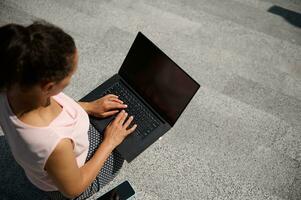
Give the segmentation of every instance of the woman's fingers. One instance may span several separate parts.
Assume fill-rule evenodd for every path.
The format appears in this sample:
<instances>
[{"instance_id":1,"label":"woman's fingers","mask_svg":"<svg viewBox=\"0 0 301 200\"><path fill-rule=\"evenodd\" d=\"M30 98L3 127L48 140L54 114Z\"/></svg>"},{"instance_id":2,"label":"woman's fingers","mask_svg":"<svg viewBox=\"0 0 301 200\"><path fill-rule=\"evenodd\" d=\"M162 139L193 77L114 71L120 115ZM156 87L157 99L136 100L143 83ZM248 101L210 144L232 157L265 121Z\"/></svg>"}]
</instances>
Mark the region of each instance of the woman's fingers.
<instances>
[{"instance_id":1,"label":"woman's fingers","mask_svg":"<svg viewBox=\"0 0 301 200\"><path fill-rule=\"evenodd\" d=\"M109 95L105 95L105 97L109 98L113 97L118 98L118 96L113 94L107 94Z\"/></svg>"},{"instance_id":2,"label":"woman's fingers","mask_svg":"<svg viewBox=\"0 0 301 200\"><path fill-rule=\"evenodd\" d=\"M126 133L127 135L131 133L136 129L137 125L138 124L134 124L131 128L126 131Z\"/></svg>"},{"instance_id":3,"label":"woman's fingers","mask_svg":"<svg viewBox=\"0 0 301 200\"><path fill-rule=\"evenodd\" d=\"M119 110L112 110L114 111L110 111L103 113L103 117L107 117L115 114L119 112Z\"/></svg>"},{"instance_id":4,"label":"woman's fingers","mask_svg":"<svg viewBox=\"0 0 301 200\"><path fill-rule=\"evenodd\" d=\"M108 100L115 102L118 102L122 104L125 103L123 101L117 98L113 97Z\"/></svg>"},{"instance_id":5,"label":"woman's fingers","mask_svg":"<svg viewBox=\"0 0 301 200\"><path fill-rule=\"evenodd\" d=\"M120 124L123 125L128 115L128 113L127 113L123 114L123 115L120 121Z\"/></svg>"},{"instance_id":6,"label":"woman's fingers","mask_svg":"<svg viewBox=\"0 0 301 200\"><path fill-rule=\"evenodd\" d=\"M118 118L116 120L118 124L123 125L125 118L126 120L127 114L123 109L118 115L116 118Z\"/></svg>"},{"instance_id":7,"label":"woman's fingers","mask_svg":"<svg viewBox=\"0 0 301 200\"><path fill-rule=\"evenodd\" d=\"M115 118L114 122L118 124L119 124L120 121L122 116L123 116L123 115L125 111L123 109L122 112L121 110Z\"/></svg>"},{"instance_id":8,"label":"woman's fingers","mask_svg":"<svg viewBox=\"0 0 301 200\"><path fill-rule=\"evenodd\" d=\"M113 94L109 94L104 97L108 98L108 100L113 101L114 101L118 102L123 103L123 101L119 99L119 96Z\"/></svg>"},{"instance_id":9,"label":"woman's fingers","mask_svg":"<svg viewBox=\"0 0 301 200\"><path fill-rule=\"evenodd\" d=\"M133 120L133 119L135 117L131 116L126 120L126 119L128 115L128 113L126 113L123 109L117 116L115 119L122 125L126 128L130 125ZM126 121L124 124L125 119Z\"/></svg>"},{"instance_id":10,"label":"woman's fingers","mask_svg":"<svg viewBox=\"0 0 301 200\"><path fill-rule=\"evenodd\" d=\"M120 98L116 95L112 94L109 94L104 97L108 98L106 99L109 100L110 103L115 103L116 102L121 104L125 103L121 100L117 98Z\"/></svg>"},{"instance_id":11,"label":"woman's fingers","mask_svg":"<svg viewBox=\"0 0 301 200\"><path fill-rule=\"evenodd\" d=\"M118 102L114 102L112 101L107 103L107 107L108 109L112 109L121 108L122 109L123 108L127 108L127 105L126 104L122 104Z\"/></svg>"},{"instance_id":12,"label":"woman's fingers","mask_svg":"<svg viewBox=\"0 0 301 200\"><path fill-rule=\"evenodd\" d=\"M129 126L133 119L133 116L130 116L126 122L124 123L124 127L127 128Z\"/></svg>"}]
</instances>

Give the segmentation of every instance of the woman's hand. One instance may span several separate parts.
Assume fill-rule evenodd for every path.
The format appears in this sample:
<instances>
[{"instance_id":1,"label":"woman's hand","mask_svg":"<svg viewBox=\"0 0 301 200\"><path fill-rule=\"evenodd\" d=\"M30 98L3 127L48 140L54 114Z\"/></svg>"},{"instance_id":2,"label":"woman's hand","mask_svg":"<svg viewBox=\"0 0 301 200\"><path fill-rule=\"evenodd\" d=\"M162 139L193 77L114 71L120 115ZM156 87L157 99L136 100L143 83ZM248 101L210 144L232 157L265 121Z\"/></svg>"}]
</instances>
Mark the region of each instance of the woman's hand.
<instances>
[{"instance_id":1,"label":"woman's hand","mask_svg":"<svg viewBox=\"0 0 301 200\"><path fill-rule=\"evenodd\" d=\"M128 135L134 131L136 129L137 125L138 124L134 124L131 128L127 129L128 127L131 123L133 119L133 115L132 117L131 115L125 123L125 119L126 119L128 114L123 110L116 116L116 117L106 128L104 134L104 143L105 143L111 147L113 149L121 143L126 137Z\"/></svg>"},{"instance_id":2,"label":"woman's hand","mask_svg":"<svg viewBox=\"0 0 301 200\"><path fill-rule=\"evenodd\" d=\"M118 108L119 109L123 109L127 107L128 106L122 103L124 102L119 99L118 100L118 96L111 94L109 94L105 96L89 103L89 114L95 117L97 117L104 118L115 114L119 112Z\"/></svg>"}]
</instances>

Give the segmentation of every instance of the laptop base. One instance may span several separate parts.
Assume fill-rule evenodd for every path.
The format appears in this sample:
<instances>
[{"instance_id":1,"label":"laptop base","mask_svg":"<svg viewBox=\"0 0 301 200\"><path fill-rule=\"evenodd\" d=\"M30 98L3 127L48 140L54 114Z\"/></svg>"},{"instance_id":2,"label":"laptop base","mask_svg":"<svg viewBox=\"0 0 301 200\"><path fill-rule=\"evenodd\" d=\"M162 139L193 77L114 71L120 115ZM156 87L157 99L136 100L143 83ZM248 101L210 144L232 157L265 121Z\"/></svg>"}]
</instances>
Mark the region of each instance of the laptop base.
<instances>
[{"instance_id":1,"label":"laptop base","mask_svg":"<svg viewBox=\"0 0 301 200\"><path fill-rule=\"evenodd\" d=\"M127 162L131 162L135 158L153 143L168 131L172 127L159 116L158 118L161 122L159 126L152 132L143 139L135 134L135 132L131 133L116 149L124 158ZM102 84L93 90L88 94L84 97L79 100L80 101L89 102L101 98L106 90L112 85L117 82L120 81L130 87L122 78L122 77L116 74L110 78ZM105 130L106 126L113 120L114 120L115 116L110 116L106 118L98 118L91 116L89 116L91 124L101 133ZM139 98L143 103L147 107L153 112L155 112L145 101ZM130 90L134 91L131 87ZM155 116L158 116L157 112ZM138 93L134 92L136 95Z\"/></svg>"}]
</instances>

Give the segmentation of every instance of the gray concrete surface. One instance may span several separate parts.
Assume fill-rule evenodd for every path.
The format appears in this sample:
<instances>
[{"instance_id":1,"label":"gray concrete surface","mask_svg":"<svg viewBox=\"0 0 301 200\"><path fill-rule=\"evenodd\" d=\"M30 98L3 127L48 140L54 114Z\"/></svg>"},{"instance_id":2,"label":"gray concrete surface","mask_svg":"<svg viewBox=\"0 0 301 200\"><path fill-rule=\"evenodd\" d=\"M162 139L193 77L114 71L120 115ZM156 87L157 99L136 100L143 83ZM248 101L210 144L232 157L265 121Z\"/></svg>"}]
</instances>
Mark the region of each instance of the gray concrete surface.
<instances>
[{"instance_id":1,"label":"gray concrete surface","mask_svg":"<svg viewBox=\"0 0 301 200\"><path fill-rule=\"evenodd\" d=\"M211 0L126 0L122 1L112 0L100 1L60 0L0 0L0 25L13 22L27 24L34 20L42 19L60 26L74 37L80 53L79 67L65 93L77 100L118 71L138 31L142 31L156 44L202 85L199 91L171 130L130 164L126 163L117 178L90 199L94 199L125 180L129 180L136 192L134 199L190 199L238 199L301 200L301 29L286 21L283 17L267 12L269 8L276 5L300 13L301 5L300 0L231 0L225 1Z\"/></svg>"}]
</instances>

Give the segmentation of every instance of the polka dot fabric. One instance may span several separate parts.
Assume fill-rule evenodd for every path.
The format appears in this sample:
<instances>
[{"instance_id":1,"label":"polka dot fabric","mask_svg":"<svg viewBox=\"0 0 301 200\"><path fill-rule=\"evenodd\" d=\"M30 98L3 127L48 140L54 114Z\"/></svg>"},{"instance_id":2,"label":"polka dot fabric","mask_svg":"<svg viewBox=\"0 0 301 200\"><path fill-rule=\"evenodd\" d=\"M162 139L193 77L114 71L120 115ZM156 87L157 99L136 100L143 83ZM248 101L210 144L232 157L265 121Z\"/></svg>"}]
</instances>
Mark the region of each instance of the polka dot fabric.
<instances>
[{"instance_id":1,"label":"polka dot fabric","mask_svg":"<svg viewBox=\"0 0 301 200\"><path fill-rule=\"evenodd\" d=\"M104 186L114 179L121 168L123 164L124 160L124 159L118 152L114 150L110 155L94 181L92 183L83 193L76 198L73 199L76 200L82 200L87 198L91 196L97 192ZM96 130L92 124L90 124L88 133L89 141L89 151L86 160L86 162L90 160L103 140L103 134L101 134ZM47 192L50 200L65 200L68 199L64 197L60 192L56 191L51 191L53 192Z\"/></svg>"}]
</instances>

